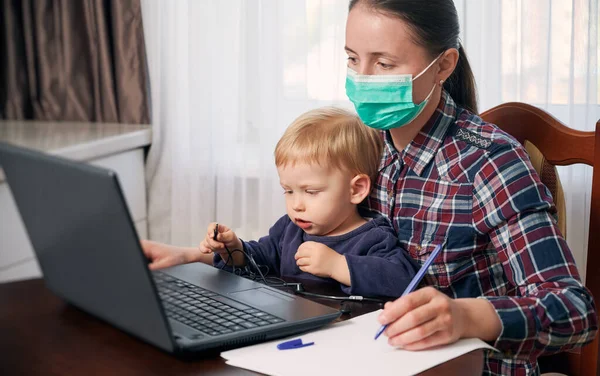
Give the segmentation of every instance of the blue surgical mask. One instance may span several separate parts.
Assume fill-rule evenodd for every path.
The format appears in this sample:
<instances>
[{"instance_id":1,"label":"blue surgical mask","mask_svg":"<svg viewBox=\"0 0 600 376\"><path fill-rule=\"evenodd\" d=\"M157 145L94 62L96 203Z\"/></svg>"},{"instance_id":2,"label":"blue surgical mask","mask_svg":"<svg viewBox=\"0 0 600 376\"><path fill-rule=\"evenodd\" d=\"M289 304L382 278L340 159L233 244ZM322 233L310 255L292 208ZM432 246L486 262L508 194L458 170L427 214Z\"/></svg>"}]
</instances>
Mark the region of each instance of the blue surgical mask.
<instances>
[{"instance_id":1,"label":"blue surgical mask","mask_svg":"<svg viewBox=\"0 0 600 376\"><path fill-rule=\"evenodd\" d=\"M427 97L419 104L413 103L413 82L423 74L439 59L440 55L427 66L423 71L413 78L411 74L393 75L360 75L349 67L346 80L346 94L355 107L356 111L363 122L370 127L379 130L386 130L401 127L413 121L422 111L428 102L435 89L435 84Z\"/></svg>"}]
</instances>

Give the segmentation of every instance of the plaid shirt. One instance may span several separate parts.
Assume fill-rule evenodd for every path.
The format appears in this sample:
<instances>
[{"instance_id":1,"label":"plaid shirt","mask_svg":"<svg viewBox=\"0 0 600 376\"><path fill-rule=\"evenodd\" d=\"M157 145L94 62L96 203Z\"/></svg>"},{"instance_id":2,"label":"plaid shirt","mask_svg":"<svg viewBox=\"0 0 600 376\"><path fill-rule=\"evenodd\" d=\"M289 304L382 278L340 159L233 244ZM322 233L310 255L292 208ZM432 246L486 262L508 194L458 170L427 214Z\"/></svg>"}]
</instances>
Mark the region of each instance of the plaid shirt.
<instances>
[{"instance_id":1,"label":"plaid shirt","mask_svg":"<svg viewBox=\"0 0 600 376\"><path fill-rule=\"evenodd\" d=\"M493 345L501 352L486 352L484 374L520 375L539 374L536 357L583 345L594 338L597 327L597 315L591 294L582 284L572 255L556 224L552 197L535 172L523 147L511 137L492 124L486 123L479 117L457 106L445 91L436 112L412 142L401 153L395 149L389 132L384 132L385 147L376 184L367 204L370 210L383 214L391 220L401 243L418 263L423 264L438 243L444 244L443 253L426 273L425 282L453 298L479 297L489 300L495 308L502 324L501 334Z\"/></svg>"}]
</instances>

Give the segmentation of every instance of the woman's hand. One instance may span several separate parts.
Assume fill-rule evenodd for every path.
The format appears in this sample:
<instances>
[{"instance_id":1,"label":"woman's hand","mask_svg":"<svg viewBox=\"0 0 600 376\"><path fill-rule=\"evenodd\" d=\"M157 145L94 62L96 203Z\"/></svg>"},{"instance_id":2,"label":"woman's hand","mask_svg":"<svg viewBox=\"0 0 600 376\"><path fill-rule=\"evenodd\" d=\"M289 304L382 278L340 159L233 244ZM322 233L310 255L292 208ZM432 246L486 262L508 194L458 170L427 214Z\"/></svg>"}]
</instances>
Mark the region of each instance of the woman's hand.
<instances>
[{"instance_id":1,"label":"woman's hand","mask_svg":"<svg viewBox=\"0 0 600 376\"><path fill-rule=\"evenodd\" d=\"M407 350L421 350L455 342L459 339L475 337L487 341L493 341L498 337L501 331L501 322L492 304L483 299L452 299L432 287L425 287L385 305L384 310L379 317L380 324L389 324L384 333L388 336L390 345L400 347Z\"/></svg>"},{"instance_id":2,"label":"woman's hand","mask_svg":"<svg viewBox=\"0 0 600 376\"><path fill-rule=\"evenodd\" d=\"M198 248L187 248L174 246L147 240L141 240L141 245L145 255L151 262L149 266L151 270L161 269L181 264L198 261L202 261L198 254Z\"/></svg>"}]
</instances>

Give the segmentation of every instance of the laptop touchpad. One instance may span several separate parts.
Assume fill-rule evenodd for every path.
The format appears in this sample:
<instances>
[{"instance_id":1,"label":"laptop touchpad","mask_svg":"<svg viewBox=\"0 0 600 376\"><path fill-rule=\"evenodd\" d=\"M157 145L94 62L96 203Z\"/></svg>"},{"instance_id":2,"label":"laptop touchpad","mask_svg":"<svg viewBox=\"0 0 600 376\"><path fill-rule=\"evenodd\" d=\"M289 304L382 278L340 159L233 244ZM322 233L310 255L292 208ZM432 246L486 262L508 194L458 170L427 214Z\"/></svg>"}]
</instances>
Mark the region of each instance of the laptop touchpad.
<instances>
[{"instance_id":1,"label":"laptop touchpad","mask_svg":"<svg viewBox=\"0 0 600 376\"><path fill-rule=\"evenodd\" d=\"M285 302L294 300L293 298L278 293L274 291L263 288L258 288L254 289L235 292L227 294L232 298L251 304L255 306L266 306L277 305Z\"/></svg>"}]
</instances>

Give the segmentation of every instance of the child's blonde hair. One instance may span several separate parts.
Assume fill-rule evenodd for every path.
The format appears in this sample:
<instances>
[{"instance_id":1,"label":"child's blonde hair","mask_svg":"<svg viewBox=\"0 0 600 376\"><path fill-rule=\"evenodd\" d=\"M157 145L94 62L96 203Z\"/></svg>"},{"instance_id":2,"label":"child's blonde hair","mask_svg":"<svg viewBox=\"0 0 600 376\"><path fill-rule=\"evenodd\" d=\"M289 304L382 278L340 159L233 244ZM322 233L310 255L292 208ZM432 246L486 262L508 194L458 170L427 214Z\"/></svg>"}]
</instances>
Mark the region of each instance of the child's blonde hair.
<instances>
[{"instance_id":1,"label":"child's blonde hair","mask_svg":"<svg viewBox=\"0 0 600 376\"><path fill-rule=\"evenodd\" d=\"M275 162L277 167L298 163L316 163L322 166L333 167L356 174L366 174L375 182L383 149L383 142L378 132L364 125L357 115L343 109L332 107L325 107L306 112L297 118L287 129L277 144L275 151Z\"/></svg>"}]
</instances>

